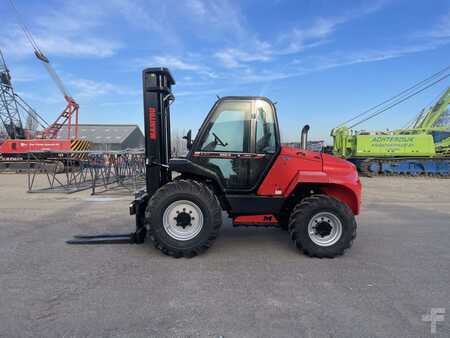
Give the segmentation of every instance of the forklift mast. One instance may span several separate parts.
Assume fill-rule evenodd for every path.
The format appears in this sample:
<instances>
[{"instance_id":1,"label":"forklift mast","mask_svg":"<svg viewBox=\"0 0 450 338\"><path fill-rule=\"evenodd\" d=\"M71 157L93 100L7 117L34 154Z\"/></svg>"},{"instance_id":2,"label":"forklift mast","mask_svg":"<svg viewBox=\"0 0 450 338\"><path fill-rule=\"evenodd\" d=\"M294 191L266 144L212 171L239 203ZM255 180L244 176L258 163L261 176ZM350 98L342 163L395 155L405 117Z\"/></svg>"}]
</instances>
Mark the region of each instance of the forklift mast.
<instances>
[{"instance_id":1,"label":"forklift mast","mask_svg":"<svg viewBox=\"0 0 450 338\"><path fill-rule=\"evenodd\" d=\"M132 233L116 234L82 235L77 235L72 239L67 241L68 244L112 244L133 243L138 244L144 242L146 237L145 216L145 212L147 204L151 196L162 186L171 181L171 172L168 165L171 157L170 108L170 104L175 100L170 87L175 84L175 82L168 69L159 67L160 68L148 68L143 71L143 93L145 144L146 188L135 192L135 199L130 206L130 215L136 215L136 231Z\"/></svg>"},{"instance_id":2,"label":"forklift mast","mask_svg":"<svg viewBox=\"0 0 450 338\"><path fill-rule=\"evenodd\" d=\"M146 187L147 193L150 197L155 193L157 189L171 180L171 172L168 165L171 157L170 109L170 104L175 100L170 87L176 83L167 68L148 68L143 71L143 88L145 135L146 175Z\"/></svg>"}]
</instances>

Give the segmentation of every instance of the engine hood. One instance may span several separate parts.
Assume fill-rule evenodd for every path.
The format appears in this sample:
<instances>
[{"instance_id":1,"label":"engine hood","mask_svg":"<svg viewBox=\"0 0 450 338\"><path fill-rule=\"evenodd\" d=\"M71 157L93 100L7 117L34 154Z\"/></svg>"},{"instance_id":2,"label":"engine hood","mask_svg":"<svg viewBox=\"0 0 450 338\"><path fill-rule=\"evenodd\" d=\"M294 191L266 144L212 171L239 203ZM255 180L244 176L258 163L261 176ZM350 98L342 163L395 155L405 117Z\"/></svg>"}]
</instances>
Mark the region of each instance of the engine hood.
<instances>
[{"instance_id":1,"label":"engine hood","mask_svg":"<svg viewBox=\"0 0 450 338\"><path fill-rule=\"evenodd\" d=\"M321 192L338 199L347 204L355 214L359 214L361 195L361 185L356 168L353 164L345 160L326 154L296 148L286 147L282 147L280 152L258 189L257 195L264 196L280 196L289 197L292 192L300 185L310 185L319 186Z\"/></svg>"},{"instance_id":2,"label":"engine hood","mask_svg":"<svg viewBox=\"0 0 450 338\"><path fill-rule=\"evenodd\" d=\"M343 179L353 181L359 181L358 174L356 167L354 164L346 160L327 154L321 154L322 158L322 163L323 171L328 174L330 178L333 178L339 180Z\"/></svg>"},{"instance_id":3,"label":"engine hood","mask_svg":"<svg viewBox=\"0 0 450 338\"><path fill-rule=\"evenodd\" d=\"M306 167L303 161L303 165L300 165L301 170L319 170L325 172L329 175L336 175L340 176L343 175L358 176L356 166L352 163L348 161L328 154L302 149L290 147L283 147L281 153L280 152L281 157L287 156L292 158L296 158L300 160L307 161L309 163Z\"/></svg>"}]
</instances>

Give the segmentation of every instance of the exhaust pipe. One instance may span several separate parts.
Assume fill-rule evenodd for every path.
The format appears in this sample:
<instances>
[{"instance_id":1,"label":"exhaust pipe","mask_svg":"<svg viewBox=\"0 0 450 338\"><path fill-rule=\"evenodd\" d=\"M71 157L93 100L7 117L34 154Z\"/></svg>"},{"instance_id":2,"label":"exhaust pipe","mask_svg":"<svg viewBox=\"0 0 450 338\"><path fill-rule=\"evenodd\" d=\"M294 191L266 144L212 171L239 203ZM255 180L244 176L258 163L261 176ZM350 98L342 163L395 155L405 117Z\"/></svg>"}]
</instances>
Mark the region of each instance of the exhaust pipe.
<instances>
[{"instance_id":1,"label":"exhaust pipe","mask_svg":"<svg viewBox=\"0 0 450 338\"><path fill-rule=\"evenodd\" d=\"M308 132L310 128L310 126L309 125L305 125L302 129L301 134L301 139L300 148L304 150L306 149L307 145L308 136Z\"/></svg>"}]
</instances>

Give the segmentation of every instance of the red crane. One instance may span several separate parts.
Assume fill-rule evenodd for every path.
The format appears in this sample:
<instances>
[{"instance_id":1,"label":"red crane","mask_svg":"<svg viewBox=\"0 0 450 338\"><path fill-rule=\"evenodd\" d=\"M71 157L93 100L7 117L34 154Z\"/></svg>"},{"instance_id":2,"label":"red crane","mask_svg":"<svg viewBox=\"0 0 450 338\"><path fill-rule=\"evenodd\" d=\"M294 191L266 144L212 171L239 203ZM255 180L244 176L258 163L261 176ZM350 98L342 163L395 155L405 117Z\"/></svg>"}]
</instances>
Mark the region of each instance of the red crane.
<instances>
[{"instance_id":1,"label":"red crane","mask_svg":"<svg viewBox=\"0 0 450 338\"><path fill-rule=\"evenodd\" d=\"M42 138L49 139L55 139L62 127L67 125L66 132L66 138L69 139L73 138L78 139L78 121L79 105L67 91L65 88L63 83L51 65L48 59L39 49L35 49L34 52L37 58L42 61L49 74L62 93L67 104L64 110L58 115L57 119L44 130L42 134ZM73 129L73 135L72 132L72 127Z\"/></svg>"},{"instance_id":2,"label":"red crane","mask_svg":"<svg viewBox=\"0 0 450 338\"><path fill-rule=\"evenodd\" d=\"M32 134L24 132L20 135L27 135L24 137L16 137L17 133L12 134L8 133L9 137L0 144L0 152L2 159L0 169L5 167L10 168L12 162L15 168L21 167L18 160L27 158L31 152L35 157L46 158L49 156L48 152L62 152L86 150L90 147L87 140L78 140L78 123L79 105L66 89L62 81L52 66L49 60L45 55L40 48L22 19L13 1L10 0L10 4L16 15L19 23L36 56L42 63L60 91L67 103L65 108L52 123L44 125L42 129ZM6 128L10 130L18 130L23 129L22 125L12 125L14 120L10 119L9 124ZM64 127L64 135L59 134ZM14 162L10 161L14 157ZM21 121L16 118L15 121Z\"/></svg>"}]
</instances>

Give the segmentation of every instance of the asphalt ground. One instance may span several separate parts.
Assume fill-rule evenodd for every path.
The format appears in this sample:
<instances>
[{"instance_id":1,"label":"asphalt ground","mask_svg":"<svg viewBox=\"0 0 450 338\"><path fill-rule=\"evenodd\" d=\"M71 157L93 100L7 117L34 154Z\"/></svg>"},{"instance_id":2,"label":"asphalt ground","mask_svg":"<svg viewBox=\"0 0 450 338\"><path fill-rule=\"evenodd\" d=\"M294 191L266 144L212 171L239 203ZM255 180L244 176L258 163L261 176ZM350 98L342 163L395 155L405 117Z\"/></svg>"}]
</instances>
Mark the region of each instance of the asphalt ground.
<instances>
[{"instance_id":1,"label":"asphalt ground","mask_svg":"<svg viewBox=\"0 0 450 338\"><path fill-rule=\"evenodd\" d=\"M233 228L227 218L215 245L203 255L192 259L173 259L162 254L148 243L143 245L69 246L63 242L74 234L90 232L125 232L133 230L133 218L128 215L129 195L104 195L92 197L86 192L69 195L59 194L29 194L25 192L26 176L3 174L0 180L0 337L95 337L202 336L249 337L450 337L450 180L418 178L381 178L363 179L364 196L361 215L358 219L358 235L351 250L342 257L334 259L315 259L304 256L292 244L287 233L277 228ZM429 322L422 321L422 316L430 312L430 308L444 308L447 312L443 321L437 323L437 334L431 335Z\"/></svg>"}]
</instances>

